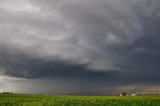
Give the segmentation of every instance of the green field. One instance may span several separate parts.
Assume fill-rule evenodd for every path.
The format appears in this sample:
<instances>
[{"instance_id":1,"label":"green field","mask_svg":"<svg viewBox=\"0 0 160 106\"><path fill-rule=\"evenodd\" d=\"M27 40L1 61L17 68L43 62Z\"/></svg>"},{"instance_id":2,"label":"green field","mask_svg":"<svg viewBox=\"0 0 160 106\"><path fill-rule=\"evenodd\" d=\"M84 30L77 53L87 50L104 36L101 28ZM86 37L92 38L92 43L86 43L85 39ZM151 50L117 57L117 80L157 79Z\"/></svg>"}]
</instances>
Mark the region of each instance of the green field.
<instances>
[{"instance_id":1,"label":"green field","mask_svg":"<svg viewBox=\"0 0 160 106\"><path fill-rule=\"evenodd\" d=\"M15 94L0 94L0 106L160 106L160 96L126 96L122 97L114 96L58 96L40 95L33 95Z\"/></svg>"}]
</instances>

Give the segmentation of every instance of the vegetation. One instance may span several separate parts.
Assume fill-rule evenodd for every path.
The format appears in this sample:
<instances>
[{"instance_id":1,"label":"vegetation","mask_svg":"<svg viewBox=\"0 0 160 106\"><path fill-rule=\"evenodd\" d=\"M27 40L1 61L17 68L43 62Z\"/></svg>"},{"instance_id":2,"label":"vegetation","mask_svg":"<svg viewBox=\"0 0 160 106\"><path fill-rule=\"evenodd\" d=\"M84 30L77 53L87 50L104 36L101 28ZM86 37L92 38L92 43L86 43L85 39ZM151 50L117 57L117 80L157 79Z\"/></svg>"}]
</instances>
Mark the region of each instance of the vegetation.
<instances>
[{"instance_id":1,"label":"vegetation","mask_svg":"<svg viewBox=\"0 0 160 106\"><path fill-rule=\"evenodd\" d=\"M0 106L160 106L160 96L58 96L40 95L35 95L9 94L0 94Z\"/></svg>"},{"instance_id":2,"label":"vegetation","mask_svg":"<svg viewBox=\"0 0 160 106\"><path fill-rule=\"evenodd\" d=\"M14 94L11 92L2 92L2 94Z\"/></svg>"}]
</instances>

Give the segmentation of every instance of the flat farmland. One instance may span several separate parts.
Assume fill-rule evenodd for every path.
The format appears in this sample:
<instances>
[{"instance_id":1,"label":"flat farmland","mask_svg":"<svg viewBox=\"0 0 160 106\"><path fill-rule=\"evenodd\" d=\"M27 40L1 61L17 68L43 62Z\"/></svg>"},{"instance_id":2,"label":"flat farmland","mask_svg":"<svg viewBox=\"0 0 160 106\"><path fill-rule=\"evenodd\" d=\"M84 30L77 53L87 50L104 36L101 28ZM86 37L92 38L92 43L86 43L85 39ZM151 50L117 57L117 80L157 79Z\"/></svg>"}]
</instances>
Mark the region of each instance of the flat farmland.
<instances>
[{"instance_id":1,"label":"flat farmland","mask_svg":"<svg viewBox=\"0 0 160 106\"><path fill-rule=\"evenodd\" d=\"M124 97L116 96L61 96L43 95L38 95L20 94L0 94L0 106L160 106L160 96L122 96Z\"/></svg>"}]
</instances>

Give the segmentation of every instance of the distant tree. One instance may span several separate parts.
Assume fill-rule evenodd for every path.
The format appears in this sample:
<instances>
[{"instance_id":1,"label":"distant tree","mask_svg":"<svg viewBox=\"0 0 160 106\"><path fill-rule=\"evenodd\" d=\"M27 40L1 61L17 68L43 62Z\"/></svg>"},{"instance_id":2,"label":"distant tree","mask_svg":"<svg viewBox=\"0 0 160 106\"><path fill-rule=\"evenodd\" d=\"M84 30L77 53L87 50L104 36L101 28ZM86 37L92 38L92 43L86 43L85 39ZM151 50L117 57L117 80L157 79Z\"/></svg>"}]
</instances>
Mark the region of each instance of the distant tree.
<instances>
[{"instance_id":1,"label":"distant tree","mask_svg":"<svg viewBox=\"0 0 160 106\"><path fill-rule=\"evenodd\" d=\"M128 94L126 92L122 92L122 96L126 96Z\"/></svg>"},{"instance_id":2,"label":"distant tree","mask_svg":"<svg viewBox=\"0 0 160 106\"><path fill-rule=\"evenodd\" d=\"M2 92L2 94L13 94L13 92Z\"/></svg>"},{"instance_id":3,"label":"distant tree","mask_svg":"<svg viewBox=\"0 0 160 106\"><path fill-rule=\"evenodd\" d=\"M117 93L116 96L120 96L120 93Z\"/></svg>"},{"instance_id":4,"label":"distant tree","mask_svg":"<svg viewBox=\"0 0 160 106\"><path fill-rule=\"evenodd\" d=\"M9 92L9 94L13 94L13 92Z\"/></svg>"}]
</instances>

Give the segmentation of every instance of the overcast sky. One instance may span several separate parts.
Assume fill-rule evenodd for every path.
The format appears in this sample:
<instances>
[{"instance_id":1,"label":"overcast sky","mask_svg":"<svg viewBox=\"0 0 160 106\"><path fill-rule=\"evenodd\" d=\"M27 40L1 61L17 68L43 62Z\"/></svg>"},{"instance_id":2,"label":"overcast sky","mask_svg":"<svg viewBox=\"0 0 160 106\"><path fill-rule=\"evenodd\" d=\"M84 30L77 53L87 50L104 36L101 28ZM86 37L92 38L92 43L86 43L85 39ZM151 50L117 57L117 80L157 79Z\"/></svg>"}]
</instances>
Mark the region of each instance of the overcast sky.
<instances>
[{"instance_id":1,"label":"overcast sky","mask_svg":"<svg viewBox=\"0 0 160 106\"><path fill-rule=\"evenodd\" d=\"M95 94L112 93L124 91L135 92L147 92L151 93L155 90L160 93L160 4L160 0L0 0L0 92L5 91L11 91L21 93L63 93L67 94L71 93L88 94Z\"/></svg>"}]
</instances>

